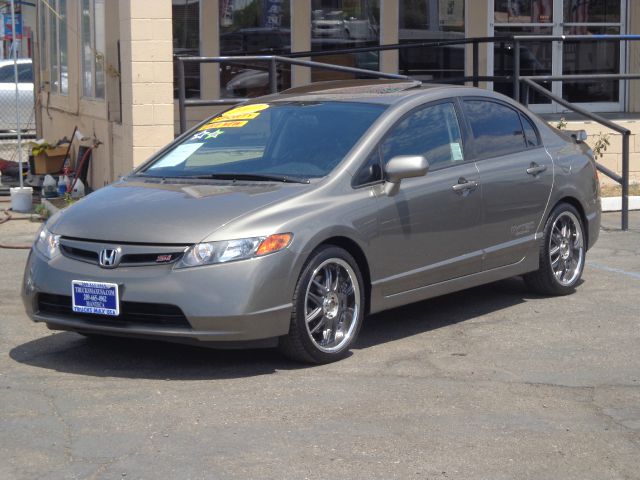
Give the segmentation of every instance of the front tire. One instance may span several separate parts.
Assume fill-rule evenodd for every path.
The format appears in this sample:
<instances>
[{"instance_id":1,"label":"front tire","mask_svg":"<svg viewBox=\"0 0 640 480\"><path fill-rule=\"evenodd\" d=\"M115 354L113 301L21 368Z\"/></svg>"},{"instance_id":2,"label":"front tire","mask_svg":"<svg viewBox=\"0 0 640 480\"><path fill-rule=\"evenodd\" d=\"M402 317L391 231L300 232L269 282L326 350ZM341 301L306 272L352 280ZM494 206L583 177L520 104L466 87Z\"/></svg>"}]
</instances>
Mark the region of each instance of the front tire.
<instances>
[{"instance_id":1,"label":"front tire","mask_svg":"<svg viewBox=\"0 0 640 480\"><path fill-rule=\"evenodd\" d=\"M365 297L362 276L355 260L348 252L341 248L333 246L322 246L313 253L305 265L299 278L293 297L293 308L289 333L280 339L279 347L282 353L292 359L303 362L319 364L329 363L344 358L358 335L364 314Z\"/></svg>"},{"instance_id":2,"label":"front tire","mask_svg":"<svg viewBox=\"0 0 640 480\"><path fill-rule=\"evenodd\" d=\"M584 229L579 212L572 205L565 203L560 203L555 208L546 223L544 233L544 242L540 249L539 256L539 269L523 276L529 287L538 293L545 295L566 295L572 293L581 277L584 267L586 250L585 245Z\"/></svg>"}]
</instances>

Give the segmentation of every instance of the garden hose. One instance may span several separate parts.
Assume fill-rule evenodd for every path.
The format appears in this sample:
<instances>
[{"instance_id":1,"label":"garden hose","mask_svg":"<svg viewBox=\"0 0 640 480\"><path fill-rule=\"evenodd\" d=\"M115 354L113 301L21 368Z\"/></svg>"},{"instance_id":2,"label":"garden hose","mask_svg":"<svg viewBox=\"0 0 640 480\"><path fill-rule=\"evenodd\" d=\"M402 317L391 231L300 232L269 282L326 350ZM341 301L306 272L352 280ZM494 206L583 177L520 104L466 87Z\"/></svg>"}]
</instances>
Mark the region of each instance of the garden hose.
<instances>
[{"instance_id":1,"label":"garden hose","mask_svg":"<svg viewBox=\"0 0 640 480\"><path fill-rule=\"evenodd\" d=\"M0 219L0 224L6 223L11 220L31 220L31 218L29 217L13 218L8 210L5 209L1 211L4 215L4 218ZM8 244L0 243L0 248L7 249L30 249L32 245L22 244Z\"/></svg>"}]
</instances>

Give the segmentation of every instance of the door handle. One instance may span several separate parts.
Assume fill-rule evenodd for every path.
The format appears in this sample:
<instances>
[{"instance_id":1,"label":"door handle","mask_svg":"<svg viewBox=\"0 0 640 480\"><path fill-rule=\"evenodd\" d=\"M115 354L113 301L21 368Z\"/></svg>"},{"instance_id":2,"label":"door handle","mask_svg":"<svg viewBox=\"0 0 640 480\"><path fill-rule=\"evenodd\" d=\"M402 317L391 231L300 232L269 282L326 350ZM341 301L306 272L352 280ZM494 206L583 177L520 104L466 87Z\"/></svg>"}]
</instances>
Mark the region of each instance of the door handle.
<instances>
[{"instance_id":1,"label":"door handle","mask_svg":"<svg viewBox=\"0 0 640 480\"><path fill-rule=\"evenodd\" d=\"M536 176L537 175L547 170L547 166L545 165L538 165L537 163L533 162L529 165L531 166L526 170L527 174Z\"/></svg>"},{"instance_id":2,"label":"door handle","mask_svg":"<svg viewBox=\"0 0 640 480\"><path fill-rule=\"evenodd\" d=\"M452 189L456 192L474 191L478 186L480 184L476 181L471 181L467 180L463 177L460 177L457 184L453 185Z\"/></svg>"}]
</instances>

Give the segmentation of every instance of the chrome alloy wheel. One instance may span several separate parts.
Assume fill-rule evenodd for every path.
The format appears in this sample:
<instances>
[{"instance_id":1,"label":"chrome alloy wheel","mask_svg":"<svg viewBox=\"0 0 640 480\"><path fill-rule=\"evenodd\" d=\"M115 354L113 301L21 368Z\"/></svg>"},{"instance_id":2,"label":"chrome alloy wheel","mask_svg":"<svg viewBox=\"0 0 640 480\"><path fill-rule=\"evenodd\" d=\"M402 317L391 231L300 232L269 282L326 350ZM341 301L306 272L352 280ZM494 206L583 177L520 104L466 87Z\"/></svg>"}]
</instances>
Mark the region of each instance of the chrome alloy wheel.
<instances>
[{"instance_id":1,"label":"chrome alloy wheel","mask_svg":"<svg viewBox=\"0 0 640 480\"><path fill-rule=\"evenodd\" d=\"M552 229L549 241L549 254L551 267L554 275L557 282L564 286L571 286L581 274L585 256L583 235L580 222L576 216L570 211L563 211L555 220Z\"/></svg>"},{"instance_id":2,"label":"chrome alloy wheel","mask_svg":"<svg viewBox=\"0 0 640 480\"><path fill-rule=\"evenodd\" d=\"M350 340L357 328L361 305L360 287L355 272L347 262L338 258L330 258L319 265L313 272L306 290L304 314L307 331L310 339L319 350L326 353L335 353L350 343Z\"/></svg>"}]
</instances>

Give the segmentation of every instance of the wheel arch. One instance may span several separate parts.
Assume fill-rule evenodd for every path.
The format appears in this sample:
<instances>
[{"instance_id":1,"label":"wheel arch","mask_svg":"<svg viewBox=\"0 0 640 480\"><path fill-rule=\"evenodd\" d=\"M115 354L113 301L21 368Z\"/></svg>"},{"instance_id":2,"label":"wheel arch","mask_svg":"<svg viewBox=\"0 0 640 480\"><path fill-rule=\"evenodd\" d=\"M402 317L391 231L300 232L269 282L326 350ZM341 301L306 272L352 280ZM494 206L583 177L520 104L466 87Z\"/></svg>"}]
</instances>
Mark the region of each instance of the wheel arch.
<instances>
[{"instance_id":1,"label":"wheel arch","mask_svg":"<svg viewBox=\"0 0 640 480\"><path fill-rule=\"evenodd\" d=\"M371 284L371 280L368 260L363 250L357 242L348 237L339 235L330 237L320 242L314 249L315 250L319 247L327 245L341 248L348 252L355 260L362 276L365 290L365 314L369 313L370 306Z\"/></svg>"},{"instance_id":2,"label":"wheel arch","mask_svg":"<svg viewBox=\"0 0 640 480\"><path fill-rule=\"evenodd\" d=\"M585 210L581 202L577 198L573 196L565 195L556 202L550 210L547 218L547 222L553 212L557 207L560 203L566 203L574 207L578 211L583 227L583 234L585 238L585 246L589 244L588 241L589 230L588 221L586 215Z\"/></svg>"}]
</instances>

